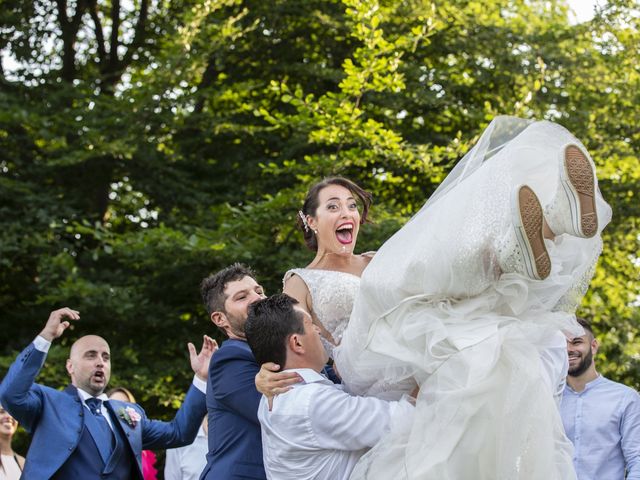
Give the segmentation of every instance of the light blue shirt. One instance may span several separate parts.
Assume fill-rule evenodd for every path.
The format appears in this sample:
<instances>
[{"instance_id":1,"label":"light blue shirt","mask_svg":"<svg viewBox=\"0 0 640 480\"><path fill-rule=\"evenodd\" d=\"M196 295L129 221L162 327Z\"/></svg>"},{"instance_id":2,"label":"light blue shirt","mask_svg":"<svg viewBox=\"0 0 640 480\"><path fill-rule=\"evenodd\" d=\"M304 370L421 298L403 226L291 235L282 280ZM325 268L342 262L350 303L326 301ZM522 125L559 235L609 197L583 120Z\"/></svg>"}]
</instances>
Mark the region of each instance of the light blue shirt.
<instances>
[{"instance_id":1,"label":"light blue shirt","mask_svg":"<svg viewBox=\"0 0 640 480\"><path fill-rule=\"evenodd\" d=\"M582 392L575 392L568 384L565 388L561 404L561 414L565 430L575 449L573 458L578 480L623 480L625 476L625 467L628 473L627 480L640 480L640 397L636 391L626 386L600 376L588 383Z\"/></svg>"}]
</instances>

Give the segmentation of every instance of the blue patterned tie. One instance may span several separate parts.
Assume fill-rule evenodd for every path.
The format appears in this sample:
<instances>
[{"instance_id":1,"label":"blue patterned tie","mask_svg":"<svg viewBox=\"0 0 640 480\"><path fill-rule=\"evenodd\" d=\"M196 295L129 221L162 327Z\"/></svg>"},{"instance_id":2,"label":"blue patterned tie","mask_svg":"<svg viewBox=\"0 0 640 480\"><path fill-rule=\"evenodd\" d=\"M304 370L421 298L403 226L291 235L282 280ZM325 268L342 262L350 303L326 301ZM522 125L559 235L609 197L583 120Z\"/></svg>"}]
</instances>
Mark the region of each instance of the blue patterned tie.
<instances>
[{"instance_id":1,"label":"blue patterned tie","mask_svg":"<svg viewBox=\"0 0 640 480\"><path fill-rule=\"evenodd\" d=\"M106 419L102 413L102 400L93 397L85 400L85 402L94 416L101 431L102 443L98 446L106 458L112 451L114 436L113 438L113 433Z\"/></svg>"}]
</instances>

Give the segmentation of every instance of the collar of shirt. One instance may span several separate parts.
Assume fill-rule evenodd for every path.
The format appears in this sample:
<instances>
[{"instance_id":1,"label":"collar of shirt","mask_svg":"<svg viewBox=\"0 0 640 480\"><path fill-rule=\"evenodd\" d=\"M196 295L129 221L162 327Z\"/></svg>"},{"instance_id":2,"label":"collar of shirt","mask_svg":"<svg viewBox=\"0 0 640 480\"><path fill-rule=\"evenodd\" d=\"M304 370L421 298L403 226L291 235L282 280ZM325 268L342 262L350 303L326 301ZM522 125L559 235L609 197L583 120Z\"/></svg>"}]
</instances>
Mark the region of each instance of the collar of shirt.
<instances>
[{"instance_id":1,"label":"collar of shirt","mask_svg":"<svg viewBox=\"0 0 640 480\"><path fill-rule=\"evenodd\" d=\"M83 402L84 407L90 410L87 404L86 405L86 400L93 397L92 395L77 387L78 394ZM112 422L111 417L108 411L105 407L103 402L101 406L101 412L103 416L107 421L107 422L113 430L113 426ZM104 393L96 397L94 397L104 401L102 402L109 400L108 396Z\"/></svg>"},{"instance_id":2,"label":"collar of shirt","mask_svg":"<svg viewBox=\"0 0 640 480\"><path fill-rule=\"evenodd\" d=\"M302 379L304 384L317 383L322 383L332 385L334 383L321 374L311 369L307 368L303 368L299 369L288 369L284 371L289 372L294 372L298 374Z\"/></svg>"},{"instance_id":3,"label":"collar of shirt","mask_svg":"<svg viewBox=\"0 0 640 480\"><path fill-rule=\"evenodd\" d=\"M82 399L84 403L88 398L92 398L94 396L79 388L77 388L78 393L81 399ZM94 398L97 398L103 401L109 400L108 396L104 393L102 393L102 394Z\"/></svg>"},{"instance_id":4,"label":"collar of shirt","mask_svg":"<svg viewBox=\"0 0 640 480\"><path fill-rule=\"evenodd\" d=\"M567 383L566 387L572 392L579 395L597 386L601 383L605 381L605 379L602 375L598 374L598 376L593 380L592 381L585 384L585 388L580 392L575 391L571 386Z\"/></svg>"}]
</instances>

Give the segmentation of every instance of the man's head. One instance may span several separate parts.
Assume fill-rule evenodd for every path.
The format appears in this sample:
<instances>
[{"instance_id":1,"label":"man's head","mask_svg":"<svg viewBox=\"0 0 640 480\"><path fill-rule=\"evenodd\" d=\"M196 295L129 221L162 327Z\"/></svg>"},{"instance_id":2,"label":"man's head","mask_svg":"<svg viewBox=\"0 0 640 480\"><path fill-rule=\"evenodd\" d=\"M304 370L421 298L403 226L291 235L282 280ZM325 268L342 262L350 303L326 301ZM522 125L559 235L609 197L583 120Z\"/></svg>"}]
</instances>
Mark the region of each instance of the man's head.
<instances>
[{"instance_id":1,"label":"man's head","mask_svg":"<svg viewBox=\"0 0 640 480\"><path fill-rule=\"evenodd\" d=\"M77 340L71 347L69 358L66 363L66 368L71 378L72 384L77 387L94 396L97 396L103 393L109 381L111 372L110 349L108 344L103 338L93 335L87 335Z\"/></svg>"},{"instance_id":2,"label":"man's head","mask_svg":"<svg viewBox=\"0 0 640 480\"><path fill-rule=\"evenodd\" d=\"M568 375L574 377L578 377L587 371L592 367L595 368L593 356L597 353L598 347L598 343L594 336L590 323L582 318L578 317L577 321L585 329L585 335L568 339L567 342L569 361L569 366Z\"/></svg>"},{"instance_id":3,"label":"man's head","mask_svg":"<svg viewBox=\"0 0 640 480\"><path fill-rule=\"evenodd\" d=\"M255 303L251 305L245 327L246 338L258 363L273 362L281 366L281 369L300 368L310 368L318 372L322 370L328 360L328 356L322 344L318 327L314 325L310 315L297 305L297 301L285 294L277 294Z\"/></svg>"},{"instance_id":4,"label":"man's head","mask_svg":"<svg viewBox=\"0 0 640 480\"><path fill-rule=\"evenodd\" d=\"M201 285L201 294L210 319L217 326L230 338L244 339L244 324L246 320L248 306L252 303L265 297L262 287L255 281L255 275L251 269L241 264L236 263L204 279Z\"/></svg>"}]
</instances>

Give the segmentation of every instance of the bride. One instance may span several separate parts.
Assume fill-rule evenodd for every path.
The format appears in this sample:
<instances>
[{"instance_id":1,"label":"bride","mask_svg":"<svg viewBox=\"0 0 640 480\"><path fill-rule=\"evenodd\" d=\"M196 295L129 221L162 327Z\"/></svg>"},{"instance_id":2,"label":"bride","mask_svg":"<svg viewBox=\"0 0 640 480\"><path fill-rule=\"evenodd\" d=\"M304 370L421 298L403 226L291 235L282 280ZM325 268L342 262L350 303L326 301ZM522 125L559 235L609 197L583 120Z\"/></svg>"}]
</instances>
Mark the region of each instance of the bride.
<instances>
[{"instance_id":1,"label":"bride","mask_svg":"<svg viewBox=\"0 0 640 480\"><path fill-rule=\"evenodd\" d=\"M599 232L610 218L610 210L598 192L592 165L581 144L563 128L550 122L533 122L502 116L491 123L476 145L455 168L423 208L372 257L362 260L360 288L352 289L356 301L341 339L326 311L346 301L318 294L296 270L285 279L300 278L284 290L299 299L323 324L335 348L332 354L347 389L357 394L397 397L411 390L417 381L420 387L415 416L395 425L389 435L361 459L350 478L409 479L574 479L571 446L565 436L554 399L562 391L558 381L566 374L566 346L559 330L577 332L572 314L587 288L601 247ZM307 269L344 271L353 254L347 227L335 223L331 233L339 244ZM303 211L306 229L316 235L320 245L321 209ZM323 284L333 283L335 291L346 292L347 277L326 279Z\"/></svg>"}]
</instances>

